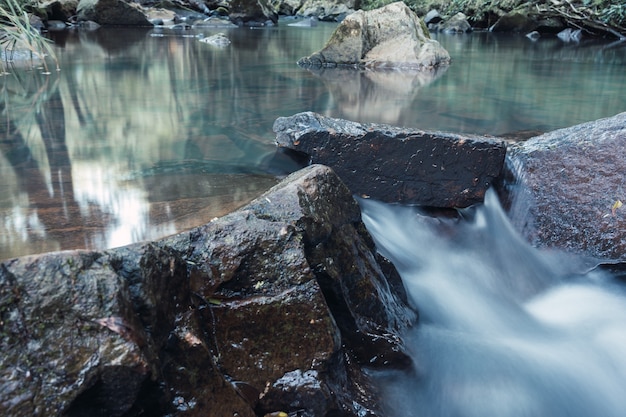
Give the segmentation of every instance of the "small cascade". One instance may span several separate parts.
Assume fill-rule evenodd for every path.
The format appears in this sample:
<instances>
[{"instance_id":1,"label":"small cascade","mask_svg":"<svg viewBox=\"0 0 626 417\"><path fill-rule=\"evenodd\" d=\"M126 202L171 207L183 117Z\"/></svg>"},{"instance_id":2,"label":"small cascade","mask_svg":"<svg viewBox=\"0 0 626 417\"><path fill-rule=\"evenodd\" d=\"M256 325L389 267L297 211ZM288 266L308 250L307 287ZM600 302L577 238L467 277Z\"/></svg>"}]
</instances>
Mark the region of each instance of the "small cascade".
<instances>
[{"instance_id":1,"label":"small cascade","mask_svg":"<svg viewBox=\"0 0 626 417\"><path fill-rule=\"evenodd\" d=\"M414 373L379 375L379 382L385 393L389 416L523 417L623 416L626 409L626 354L626 299L623 288L608 274L594 269L593 261L533 248L516 233L499 203L496 193L490 190L483 205L460 210L457 215L448 217L434 216L419 208L389 205L369 200L360 200L364 222L374 238L381 253L391 260L399 270L412 303L420 310L420 324L404 335L415 364Z\"/></svg>"}]
</instances>

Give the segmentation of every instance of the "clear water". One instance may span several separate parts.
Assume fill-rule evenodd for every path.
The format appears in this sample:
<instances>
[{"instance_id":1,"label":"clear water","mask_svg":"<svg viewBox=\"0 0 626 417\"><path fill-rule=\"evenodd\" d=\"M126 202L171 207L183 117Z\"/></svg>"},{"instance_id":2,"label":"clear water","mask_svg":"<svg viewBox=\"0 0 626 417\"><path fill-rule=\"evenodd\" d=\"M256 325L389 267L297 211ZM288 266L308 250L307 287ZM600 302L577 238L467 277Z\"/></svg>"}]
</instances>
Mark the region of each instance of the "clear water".
<instances>
[{"instance_id":1,"label":"clear water","mask_svg":"<svg viewBox=\"0 0 626 417\"><path fill-rule=\"evenodd\" d=\"M409 417L417 416L500 417L556 417L623 416L626 405L624 390L626 379L626 300L623 287L598 270L589 272L590 263L561 254L540 252L529 246L512 229L493 192L489 192L484 206L461 210L459 219L434 218L414 208L393 206L367 200L362 201L364 219L380 250L398 266L411 301L420 309L420 324L404 336L415 363L413 372L379 375L379 382L385 393L385 406L390 415Z\"/></svg>"},{"instance_id":2,"label":"clear water","mask_svg":"<svg viewBox=\"0 0 626 417\"><path fill-rule=\"evenodd\" d=\"M101 29L94 32L62 32L54 35L61 71L48 76L16 69L0 80L0 138L0 259L52 250L82 248L102 249L160 237L196 226L241 206L271 186L294 166L274 155L272 124L277 117L310 110L331 116L366 122L381 122L425 129L498 135L518 131L545 131L626 111L625 82L626 46L606 43L567 45L553 38L533 43L522 36L495 36L477 33L467 36L443 36L439 39L452 55L453 65L435 79L392 72L383 74L332 72L317 75L296 66L296 60L321 48L336 26L324 23L314 28L289 27L283 24L273 28L224 30L233 43L223 50L197 41L199 36L213 35L217 30L190 31Z\"/></svg>"}]
</instances>

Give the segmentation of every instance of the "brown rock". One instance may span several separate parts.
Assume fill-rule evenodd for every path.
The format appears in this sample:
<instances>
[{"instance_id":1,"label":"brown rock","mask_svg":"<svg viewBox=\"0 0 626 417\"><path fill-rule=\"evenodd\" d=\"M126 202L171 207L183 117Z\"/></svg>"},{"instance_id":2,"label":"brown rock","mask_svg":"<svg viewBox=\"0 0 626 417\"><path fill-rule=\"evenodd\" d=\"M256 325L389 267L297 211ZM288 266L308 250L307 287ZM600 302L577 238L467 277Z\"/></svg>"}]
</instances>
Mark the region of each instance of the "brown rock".
<instances>
[{"instance_id":1,"label":"brown rock","mask_svg":"<svg viewBox=\"0 0 626 417\"><path fill-rule=\"evenodd\" d=\"M561 248L573 252L606 260L626 260L626 239L622 231L626 229L626 212L619 202L626 202L626 196L623 184L626 163L623 157L626 141L626 112L615 116L547 133L510 147L508 169L511 180L505 191L509 194L510 204L509 213L514 224L529 241L538 246Z\"/></svg>"},{"instance_id":2,"label":"brown rock","mask_svg":"<svg viewBox=\"0 0 626 417\"><path fill-rule=\"evenodd\" d=\"M127 416L138 415L217 416L252 416L283 411L307 415L380 416L377 393L363 367L407 367L410 363L398 334L416 320L416 314L406 304L394 269L384 262L378 263L374 246L361 221L359 208L346 187L329 167L311 166L294 174L244 208L194 230L153 243L139 244L103 252L62 252L1 262L0 266L0 413L13 416Z\"/></svg>"},{"instance_id":3,"label":"brown rock","mask_svg":"<svg viewBox=\"0 0 626 417\"><path fill-rule=\"evenodd\" d=\"M292 149L310 156L311 163L318 163L332 167L353 193L387 202L396 202L441 207L465 207L483 200L486 190L499 175L503 166L506 149L503 142L492 138L436 132L427 132L415 129L406 129L380 124L361 124L344 120L328 118L311 112L277 119L274 126L278 146Z\"/></svg>"}]
</instances>

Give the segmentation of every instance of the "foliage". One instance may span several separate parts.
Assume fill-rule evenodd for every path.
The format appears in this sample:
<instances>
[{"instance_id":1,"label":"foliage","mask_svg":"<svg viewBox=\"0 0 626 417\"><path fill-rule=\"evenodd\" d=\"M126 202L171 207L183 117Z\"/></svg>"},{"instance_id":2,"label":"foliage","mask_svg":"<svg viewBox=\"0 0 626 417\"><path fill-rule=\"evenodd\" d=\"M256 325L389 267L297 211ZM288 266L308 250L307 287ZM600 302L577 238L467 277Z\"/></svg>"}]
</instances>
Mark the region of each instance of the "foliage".
<instances>
[{"instance_id":1,"label":"foliage","mask_svg":"<svg viewBox=\"0 0 626 417\"><path fill-rule=\"evenodd\" d=\"M42 35L37 29L33 27L26 11L27 4L22 0L0 0L0 46L2 49L2 62L3 72L6 73L7 66L14 61L16 54L20 51L27 53L33 63L38 60L42 63L44 70L44 74L50 74L46 60L46 56L51 58L55 62L57 71L59 69L58 62L49 40Z\"/></svg>"}]
</instances>

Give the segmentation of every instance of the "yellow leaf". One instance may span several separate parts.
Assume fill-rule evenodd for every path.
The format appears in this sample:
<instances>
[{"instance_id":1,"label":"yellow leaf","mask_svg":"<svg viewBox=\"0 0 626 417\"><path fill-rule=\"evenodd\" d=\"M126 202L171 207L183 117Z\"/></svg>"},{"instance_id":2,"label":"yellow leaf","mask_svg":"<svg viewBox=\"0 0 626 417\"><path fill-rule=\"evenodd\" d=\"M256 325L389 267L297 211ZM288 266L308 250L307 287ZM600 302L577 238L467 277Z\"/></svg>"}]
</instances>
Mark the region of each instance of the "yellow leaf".
<instances>
[{"instance_id":1,"label":"yellow leaf","mask_svg":"<svg viewBox=\"0 0 626 417\"><path fill-rule=\"evenodd\" d=\"M623 204L620 200L616 200L612 206L611 211L613 216L614 215L615 215L616 210L620 208Z\"/></svg>"}]
</instances>

